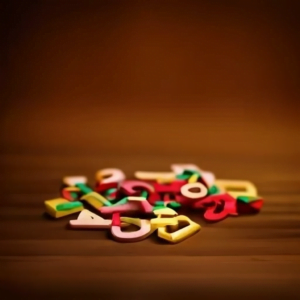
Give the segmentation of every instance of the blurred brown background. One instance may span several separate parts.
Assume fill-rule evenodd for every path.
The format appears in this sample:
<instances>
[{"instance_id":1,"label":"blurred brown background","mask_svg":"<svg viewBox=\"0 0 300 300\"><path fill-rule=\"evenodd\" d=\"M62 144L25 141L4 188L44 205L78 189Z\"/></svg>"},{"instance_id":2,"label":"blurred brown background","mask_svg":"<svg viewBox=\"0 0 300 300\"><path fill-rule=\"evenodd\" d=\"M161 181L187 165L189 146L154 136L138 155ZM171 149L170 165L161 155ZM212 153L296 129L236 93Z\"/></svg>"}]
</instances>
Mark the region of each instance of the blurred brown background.
<instances>
[{"instance_id":1,"label":"blurred brown background","mask_svg":"<svg viewBox=\"0 0 300 300\"><path fill-rule=\"evenodd\" d=\"M202 295L212 296L215 279L220 285L220 294L227 292L241 296L293 296L299 291L300 217L299 201L300 189L300 162L299 113L300 78L299 1L80 1L62 0L20 1L12 0L1 2L1 83L1 182L2 196L0 248L2 271L0 279L9 295L16 285L20 293L37 293L40 297L49 282L57 287L64 298L68 293L64 278L71 278L76 283L84 281L78 300L95 290L89 283L102 282L108 276L94 265L112 266L116 261L102 255L116 255L120 267L108 272L115 278L126 272L128 259L142 283L138 293L127 282L120 288L130 299L144 297L151 292L143 283L149 280L163 294L160 282L165 281L171 288L175 279L184 296L189 291L197 296L200 282ZM169 164L176 163L197 163L202 168L214 171L219 178L248 179L254 182L266 200L264 211L256 217L232 219L205 228L198 236L170 249L149 240L133 245L118 245L97 232L72 232L65 230L66 220L51 222L42 218L44 200L57 197L61 177L68 174L87 174L92 182L95 171L108 167L119 167L131 176L135 170L169 170ZM87 280L69 274L91 271ZM106 290L108 297L119 297L117 289L113 292ZM149 267L144 267L143 255L148 255ZM168 291L164 297L180 295ZM153 264L162 268L154 274ZM58 267L62 270L59 279L55 271ZM176 273L183 274L179 279L171 277ZM95 264L87 256L95 256ZM120 255L132 257L122 259Z\"/></svg>"}]
</instances>

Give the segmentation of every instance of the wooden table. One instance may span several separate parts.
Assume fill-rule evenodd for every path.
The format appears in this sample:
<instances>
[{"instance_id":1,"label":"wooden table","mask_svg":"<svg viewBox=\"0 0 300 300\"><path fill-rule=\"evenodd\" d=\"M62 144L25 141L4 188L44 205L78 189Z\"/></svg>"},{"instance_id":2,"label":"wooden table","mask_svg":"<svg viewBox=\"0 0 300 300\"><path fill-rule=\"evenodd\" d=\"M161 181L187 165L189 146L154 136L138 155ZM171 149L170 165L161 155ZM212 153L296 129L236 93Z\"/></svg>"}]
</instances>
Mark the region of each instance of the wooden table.
<instances>
[{"instance_id":1,"label":"wooden table","mask_svg":"<svg viewBox=\"0 0 300 300\"><path fill-rule=\"evenodd\" d=\"M0 231L0 299L151 299L262 299L298 299L300 290L300 229L299 52L299 20L296 1L220 1L44 1L3 1L3 73L4 85L0 106L1 170ZM70 217L52 221L44 214L43 202L58 196L62 177L66 175L87 175L92 184L96 170L108 167L120 167L130 178L136 170L169 171L170 163L194 163L205 169L213 171L219 179L242 179L252 181L265 201L261 214L253 216L230 217L220 223L208 224L196 213L189 216L202 225L202 231L178 245L161 244L155 235L140 243L120 244L110 239L105 231L89 231L69 230L66 226Z\"/></svg>"},{"instance_id":2,"label":"wooden table","mask_svg":"<svg viewBox=\"0 0 300 300\"><path fill-rule=\"evenodd\" d=\"M242 179L253 179L260 193L265 199L265 206L260 214L253 216L230 217L220 223L208 224L197 214L192 214L191 218L202 225L202 231L180 244L172 245L161 243L155 235L142 242L127 244L120 244L110 239L107 232L94 230L81 231L67 229L66 225L74 216L53 220L44 215L43 201L58 196L61 173L72 174L88 174L93 181L92 170L96 166L104 166L105 158L91 157L82 160L71 157L59 157L51 158L31 156L6 155L5 160L0 226L1 282L3 290L9 295L40 297L80 299L91 296L110 299L118 298L135 299L155 297L160 299L190 297L188 298L227 296L247 298L272 296L279 299L289 296L295 300L299 291L300 252L299 183L283 177L277 180L263 181L264 176L273 170L273 163L267 161L245 162L229 161L218 164L212 161L211 167L224 175L230 164L227 178L239 178L232 176L240 171ZM121 155L110 159L131 174L146 158L132 157L130 168ZM154 169L168 170L167 165L173 161L170 157L159 157L147 163ZM285 170L286 162L277 162L277 166ZM210 166L209 159L204 159L205 165ZM260 172L243 172L252 169ZM71 163L76 160L76 166Z\"/></svg>"}]
</instances>

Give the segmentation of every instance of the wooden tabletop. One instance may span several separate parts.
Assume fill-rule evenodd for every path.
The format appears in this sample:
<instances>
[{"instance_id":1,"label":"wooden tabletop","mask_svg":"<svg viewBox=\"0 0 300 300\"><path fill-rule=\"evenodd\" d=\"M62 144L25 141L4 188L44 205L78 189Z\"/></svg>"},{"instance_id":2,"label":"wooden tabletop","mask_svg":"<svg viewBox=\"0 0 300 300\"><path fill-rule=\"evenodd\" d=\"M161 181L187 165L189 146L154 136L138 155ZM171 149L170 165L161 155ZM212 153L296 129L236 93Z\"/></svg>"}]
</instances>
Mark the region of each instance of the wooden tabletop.
<instances>
[{"instance_id":1,"label":"wooden tabletop","mask_svg":"<svg viewBox=\"0 0 300 300\"><path fill-rule=\"evenodd\" d=\"M18 155L3 155L4 161L3 193L0 223L1 284L7 295L29 295L36 297L82 299L86 297L117 298L136 299L153 297L178 299L184 296L195 299L201 296L210 297L219 297L223 295L246 298L271 296L279 299L289 296L295 299L299 291L300 253L300 229L299 182L284 177L289 175L284 170L285 162L277 161L278 167L282 167L282 175L275 179L265 180L268 173L273 174L274 164L262 161L249 162L232 160L217 163L203 157L195 162L203 161L205 166L211 165L217 174L228 174L225 178L253 179L266 203L259 215L231 217L219 223L207 224L198 213L189 213L190 218L202 225L200 232L180 244L171 245L160 242L155 234L141 242L125 244L114 242L105 230L69 230L66 223L75 216L54 220L45 215L43 201L57 197L61 181L60 174L87 174L93 182L92 171L105 166L119 166L126 170L128 175L132 175L132 171L142 166L153 165L148 169L168 170L168 165L175 160L169 157L157 157L153 158L124 156L106 158L100 157L62 157ZM300 171L295 167L291 169L296 175ZM129 167L127 160L131 162Z\"/></svg>"},{"instance_id":2,"label":"wooden tabletop","mask_svg":"<svg viewBox=\"0 0 300 300\"><path fill-rule=\"evenodd\" d=\"M13 1L4 1L3 54L4 85L0 111L1 165L0 249L0 299L156 299L218 299L222 297L237 299L297 299L300 291L300 178L299 25L296 6L288 1L207 1L128 1L126 5L121 1ZM252 181L266 202L258 215L230 217L219 223L207 224L197 212L188 213L192 220L202 225L201 231L180 244L172 245L162 243L154 234L143 242L124 244L113 241L105 230L71 230L65 225L75 216L54 220L45 215L44 201L58 196L62 177L66 175L86 175L92 185L96 170L109 167L121 168L130 179L135 171L169 171L171 163L193 163L205 170L213 171L219 179L236 179Z\"/></svg>"}]
</instances>

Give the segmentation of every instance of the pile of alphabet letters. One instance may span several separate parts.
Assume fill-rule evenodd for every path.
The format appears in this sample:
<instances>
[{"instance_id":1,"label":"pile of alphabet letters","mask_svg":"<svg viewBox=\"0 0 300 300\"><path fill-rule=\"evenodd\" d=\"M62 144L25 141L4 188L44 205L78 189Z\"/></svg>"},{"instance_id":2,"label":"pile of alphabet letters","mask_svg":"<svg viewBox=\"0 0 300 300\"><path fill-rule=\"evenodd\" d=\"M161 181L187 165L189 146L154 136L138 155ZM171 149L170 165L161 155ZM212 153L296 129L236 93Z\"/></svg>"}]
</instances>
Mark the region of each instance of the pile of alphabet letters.
<instances>
[{"instance_id":1,"label":"pile of alphabet letters","mask_svg":"<svg viewBox=\"0 0 300 300\"><path fill-rule=\"evenodd\" d=\"M194 210L199 212L207 222L217 222L231 216L236 216L244 214L254 214L260 211L263 204L263 199L259 197L255 186L250 181L230 180L217 180L212 172L202 170L194 164L172 164L170 172L154 172L138 171L134 173L135 179L127 179L122 170L114 168L100 169L96 174L96 183L93 188L89 185L86 176L67 176L63 178L63 184L60 191L60 198L45 201L46 212L54 218L60 218L69 215L79 213L77 219L68 221L71 229L100 229L110 230L112 238L120 242L132 242L141 241L156 232L158 237L170 243L178 243L190 237L200 230L201 226L179 212L183 210Z\"/></svg>"}]
</instances>

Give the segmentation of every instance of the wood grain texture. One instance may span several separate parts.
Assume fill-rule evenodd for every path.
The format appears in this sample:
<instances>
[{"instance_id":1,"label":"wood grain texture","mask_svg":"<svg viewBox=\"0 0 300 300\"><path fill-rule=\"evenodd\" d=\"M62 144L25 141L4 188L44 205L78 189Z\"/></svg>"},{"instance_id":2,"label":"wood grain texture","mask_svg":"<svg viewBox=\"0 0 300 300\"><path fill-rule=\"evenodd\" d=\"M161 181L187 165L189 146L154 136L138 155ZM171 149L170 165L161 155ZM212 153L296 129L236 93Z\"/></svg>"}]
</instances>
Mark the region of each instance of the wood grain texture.
<instances>
[{"instance_id":1,"label":"wood grain texture","mask_svg":"<svg viewBox=\"0 0 300 300\"><path fill-rule=\"evenodd\" d=\"M200 232L187 240L177 245L164 244L154 235L142 242L130 244L122 244L114 242L106 230L71 230L65 225L75 216L70 216L57 220L52 220L44 214L43 200L57 196L60 179L57 174L61 171L59 165L49 165L45 176L39 175L39 169L32 164L32 158L25 156L27 163L23 161L21 171L29 175L24 180L16 175L13 171L17 166L18 159L10 160L6 158L6 164L10 169L10 179L4 179L6 192L3 198L0 213L0 277L1 287L6 299L21 297L72 299L94 298L113 299L139 299L143 298L172 299L208 297L214 299L224 297L252 299L254 297L281 299L288 297L296 299L299 292L300 270L300 225L299 186L297 182L281 180L265 182L261 176L259 193L265 198L265 204L260 214L252 216L232 217L215 224L207 224L196 212L189 212L190 217L201 224L202 228ZM151 161L158 168L160 159ZM91 172L91 168L86 167L82 168Z\"/></svg>"},{"instance_id":2,"label":"wood grain texture","mask_svg":"<svg viewBox=\"0 0 300 300\"><path fill-rule=\"evenodd\" d=\"M1 2L1 58L0 147L0 299L182 299L298 299L300 291L300 112L299 1L205 1L116 1L6 0ZM171 163L195 163L204 169L214 171L217 178L251 180L266 201L260 215L231 217L219 223L208 224L196 212L187 212L191 219L201 224L202 231L178 245L164 244L154 235L140 243L122 244L114 242L106 231L90 230L70 230L66 225L73 216L53 221L44 214L43 201L58 196L62 177L66 175L86 175L93 186L96 171L102 168L119 167L131 178L135 171L170 171Z\"/></svg>"},{"instance_id":3,"label":"wood grain texture","mask_svg":"<svg viewBox=\"0 0 300 300\"><path fill-rule=\"evenodd\" d=\"M92 257L88 256L76 257L45 256L33 259L26 257L6 257L3 264L6 275L1 278L6 284L6 290L11 290L14 295L26 295L29 291L36 297L56 298L61 299L68 297L74 299L93 298L117 299L121 298L128 299L154 298L163 299L179 299L184 296L195 300L201 297L227 297L251 299L255 297L273 297L277 299L287 296L295 299L298 291L299 261L299 256L269 256L209 257L205 256L189 257L176 256L168 257L155 257L151 256L137 257L118 256L113 258L104 256Z\"/></svg>"}]
</instances>

